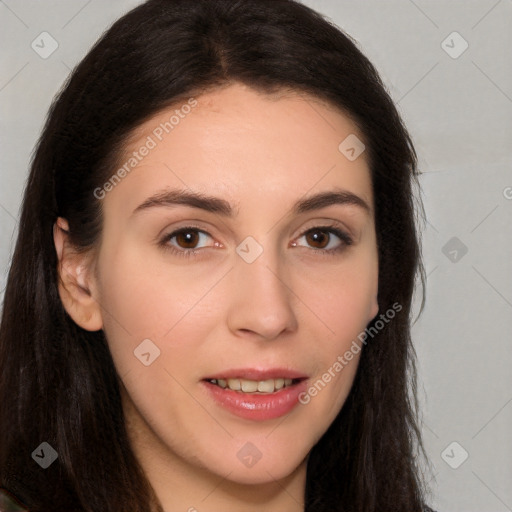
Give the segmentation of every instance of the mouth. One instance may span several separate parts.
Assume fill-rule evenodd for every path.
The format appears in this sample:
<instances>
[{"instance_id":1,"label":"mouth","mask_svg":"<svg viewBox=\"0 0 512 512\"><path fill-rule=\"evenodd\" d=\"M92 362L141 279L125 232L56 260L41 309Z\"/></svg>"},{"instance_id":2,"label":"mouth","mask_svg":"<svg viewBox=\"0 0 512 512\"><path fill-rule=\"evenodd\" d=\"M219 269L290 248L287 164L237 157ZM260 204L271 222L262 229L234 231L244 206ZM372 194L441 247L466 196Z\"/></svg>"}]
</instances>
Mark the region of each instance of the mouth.
<instances>
[{"instance_id":1,"label":"mouth","mask_svg":"<svg viewBox=\"0 0 512 512\"><path fill-rule=\"evenodd\" d=\"M275 369L267 371L251 370L235 370L203 379L202 382L209 396L218 407L238 417L255 421L264 421L280 417L291 412L299 403L298 397L306 388L308 376L286 370Z\"/></svg>"}]
</instances>

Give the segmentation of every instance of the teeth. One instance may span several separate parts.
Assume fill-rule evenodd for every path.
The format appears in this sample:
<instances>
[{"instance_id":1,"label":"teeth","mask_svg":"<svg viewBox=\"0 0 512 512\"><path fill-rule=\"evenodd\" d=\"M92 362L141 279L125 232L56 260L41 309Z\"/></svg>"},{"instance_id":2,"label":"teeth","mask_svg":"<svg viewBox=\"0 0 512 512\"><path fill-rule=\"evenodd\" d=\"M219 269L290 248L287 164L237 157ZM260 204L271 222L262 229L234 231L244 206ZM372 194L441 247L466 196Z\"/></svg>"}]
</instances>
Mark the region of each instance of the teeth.
<instances>
[{"instance_id":1,"label":"teeth","mask_svg":"<svg viewBox=\"0 0 512 512\"><path fill-rule=\"evenodd\" d=\"M247 393L253 393L257 392L262 393L272 393L292 384L292 379L286 378L269 379L261 381L256 381L245 379L230 378L232 379L213 379L210 381L224 389L228 388L235 391L241 391Z\"/></svg>"},{"instance_id":2,"label":"teeth","mask_svg":"<svg viewBox=\"0 0 512 512\"><path fill-rule=\"evenodd\" d=\"M271 379L267 380L258 382L257 387L258 392L266 393L270 393L274 392L275 387L275 383L274 379ZM242 388L245 392L245 390L242 385Z\"/></svg>"},{"instance_id":3,"label":"teeth","mask_svg":"<svg viewBox=\"0 0 512 512\"><path fill-rule=\"evenodd\" d=\"M239 379L228 379L227 382L227 386L232 390L238 391L241 390L241 383Z\"/></svg>"},{"instance_id":4,"label":"teeth","mask_svg":"<svg viewBox=\"0 0 512 512\"><path fill-rule=\"evenodd\" d=\"M244 392L256 392L258 389L258 383L259 382L242 379L240 380L241 386L241 390Z\"/></svg>"},{"instance_id":5,"label":"teeth","mask_svg":"<svg viewBox=\"0 0 512 512\"><path fill-rule=\"evenodd\" d=\"M285 385L285 379L281 378L277 378L279 379L275 379L274 386L276 391L277 390L282 389ZM288 385L291 385L291 380L289 379L286 380L290 380L290 384Z\"/></svg>"}]
</instances>

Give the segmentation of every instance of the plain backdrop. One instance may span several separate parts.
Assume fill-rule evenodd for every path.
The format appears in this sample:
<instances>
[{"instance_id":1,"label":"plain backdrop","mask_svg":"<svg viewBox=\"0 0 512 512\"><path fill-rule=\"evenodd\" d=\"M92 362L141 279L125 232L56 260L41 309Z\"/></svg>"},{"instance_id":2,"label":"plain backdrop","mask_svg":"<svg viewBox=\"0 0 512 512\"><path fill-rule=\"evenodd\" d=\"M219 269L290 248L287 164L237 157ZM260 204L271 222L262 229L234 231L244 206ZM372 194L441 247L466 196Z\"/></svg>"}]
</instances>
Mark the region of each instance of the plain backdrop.
<instances>
[{"instance_id":1,"label":"plain backdrop","mask_svg":"<svg viewBox=\"0 0 512 512\"><path fill-rule=\"evenodd\" d=\"M427 222L422 235L425 266L427 272L426 307L413 329L419 367L424 440L432 465L432 505L440 512L512 512L512 238L511 234L512 206L512 0L448 1L406 0L309 0L304 2L324 14L351 35L379 70L412 135L420 157L421 179ZM0 0L0 32L3 36L0 54L0 296L1 300L17 229L17 220L32 151L40 132L50 102L72 69L101 34L119 16L141 2L134 0Z\"/></svg>"}]
</instances>

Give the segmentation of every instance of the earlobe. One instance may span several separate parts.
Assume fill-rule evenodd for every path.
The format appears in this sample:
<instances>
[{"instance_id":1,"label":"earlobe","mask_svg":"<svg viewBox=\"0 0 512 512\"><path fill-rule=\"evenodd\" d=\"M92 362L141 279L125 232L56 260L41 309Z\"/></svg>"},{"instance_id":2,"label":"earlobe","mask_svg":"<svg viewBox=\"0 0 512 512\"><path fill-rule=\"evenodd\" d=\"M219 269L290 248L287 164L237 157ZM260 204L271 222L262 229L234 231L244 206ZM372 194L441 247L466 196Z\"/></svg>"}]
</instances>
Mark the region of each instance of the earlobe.
<instances>
[{"instance_id":1,"label":"earlobe","mask_svg":"<svg viewBox=\"0 0 512 512\"><path fill-rule=\"evenodd\" d=\"M90 257L86 254L82 254L75 252L68 242L69 228L66 220L60 217L55 221L53 233L54 242L58 260L58 288L62 303L67 312L76 323L85 330L94 331L102 329L103 325L100 305L94 297L95 284L91 269Z\"/></svg>"}]
</instances>

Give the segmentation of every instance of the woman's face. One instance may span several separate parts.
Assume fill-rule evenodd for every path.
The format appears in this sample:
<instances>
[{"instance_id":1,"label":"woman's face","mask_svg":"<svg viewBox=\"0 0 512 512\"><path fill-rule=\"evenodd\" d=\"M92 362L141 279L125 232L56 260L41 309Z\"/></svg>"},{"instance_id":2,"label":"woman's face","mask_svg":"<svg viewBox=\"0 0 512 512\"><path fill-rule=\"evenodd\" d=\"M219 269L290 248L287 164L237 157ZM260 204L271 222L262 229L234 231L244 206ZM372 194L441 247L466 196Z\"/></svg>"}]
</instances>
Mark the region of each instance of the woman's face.
<instances>
[{"instance_id":1,"label":"woman's face","mask_svg":"<svg viewBox=\"0 0 512 512\"><path fill-rule=\"evenodd\" d=\"M177 471L208 472L237 483L264 483L288 477L305 465L303 461L343 406L354 378L360 354L354 349L352 361L339 362L377 312L378 260L374 224L371 179L365 153L354 159L360 148L353 145L353 135L362 137L351 120L311 97L292 94L273 99L237 83L166 110L139 127L118 167L126 166L106 188L97 192L104 209L104 227L97 255L94 296L100 306L103 326L122 385L123 403L129 430L137 454L166 479ZM324 199L310 199L325 193Z\"/></svg>"}]
</instances>

